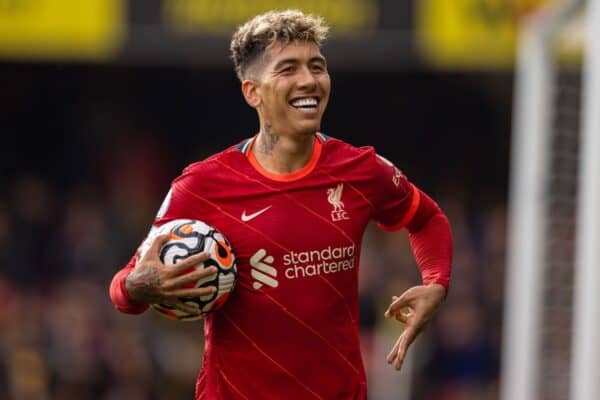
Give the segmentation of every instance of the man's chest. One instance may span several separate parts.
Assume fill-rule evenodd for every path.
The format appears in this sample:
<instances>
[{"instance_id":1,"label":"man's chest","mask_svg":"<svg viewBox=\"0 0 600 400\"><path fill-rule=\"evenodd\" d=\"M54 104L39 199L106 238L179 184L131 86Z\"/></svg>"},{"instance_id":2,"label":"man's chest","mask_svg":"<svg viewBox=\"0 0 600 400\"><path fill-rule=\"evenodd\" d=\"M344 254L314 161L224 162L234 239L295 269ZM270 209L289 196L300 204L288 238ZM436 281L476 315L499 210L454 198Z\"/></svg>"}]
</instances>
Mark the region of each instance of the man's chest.
<instances>
[{"instance_id":1,"label":"man's chest","mask_svg":"<svg viewBox=\"0 0 600 400\"><path fill-rule=\"evenodd\" d=\"M338 244L359 242L371 215L371 207L358 190L340 181L309 188L294 188L286 190L268 189L214 199L220 212L211 212L207 214L205 220L215 226L226 235L239 252L246 246L266 245L270 243L276 246L293 250L325 244L338 243Z\"/></svg>"},{"instance_id":2,"label":"man's chest","mask_svg":"<svg viewBox=\"0 0 600 400\"><path fill-rule=\"evenodd\" d=\"M220 230L230 240L238 261L240 279L256 289L263 287L277 287L283 284L323 275L331 279L340 278L352 273L357 265L362 235L371 215L371 207L356 189L341 181L309 188L295 188L288 190L263 190L214 200L220 212L207 213L203 219Z\"/></svg>"}]
</instances>

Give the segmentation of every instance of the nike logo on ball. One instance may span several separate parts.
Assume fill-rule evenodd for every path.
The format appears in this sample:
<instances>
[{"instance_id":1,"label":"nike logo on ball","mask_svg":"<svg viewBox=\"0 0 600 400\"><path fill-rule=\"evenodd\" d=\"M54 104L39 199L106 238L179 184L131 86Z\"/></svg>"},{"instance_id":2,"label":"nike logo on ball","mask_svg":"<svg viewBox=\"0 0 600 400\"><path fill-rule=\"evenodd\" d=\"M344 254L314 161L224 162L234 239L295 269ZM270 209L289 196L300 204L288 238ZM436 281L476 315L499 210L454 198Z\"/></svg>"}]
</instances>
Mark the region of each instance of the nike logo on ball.
<instances>
[{"instance_id":1,"label":"nike logo on ball","mask_svg":"<svg viewBox=\"0 0 600 400\"><path fill-rule=\"evenodd\" d=\"M241 216L241 220L245 222L247 222L253 219L266 211L272 207L272 205L270 205L254 213L248 215L246 214L246 210L244 210Z\"/></svg>"}]
</instances>

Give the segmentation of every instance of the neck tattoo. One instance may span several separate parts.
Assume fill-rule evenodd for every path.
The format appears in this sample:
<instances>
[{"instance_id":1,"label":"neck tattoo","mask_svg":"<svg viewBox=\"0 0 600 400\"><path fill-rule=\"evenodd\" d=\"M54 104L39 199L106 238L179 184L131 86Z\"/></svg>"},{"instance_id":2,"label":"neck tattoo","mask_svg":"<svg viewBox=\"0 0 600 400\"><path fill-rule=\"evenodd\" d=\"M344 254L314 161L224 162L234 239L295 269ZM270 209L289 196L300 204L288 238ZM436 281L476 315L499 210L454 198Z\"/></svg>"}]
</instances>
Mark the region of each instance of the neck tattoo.
<instances>
[{"instance_id":1,"label":"neck tattoo","mask_svg":"<svg viewBox=\"0 0 600 400\"><path fill-rule=\"evenodd\" d=\"M264 154L271 154L275 146L279 139L279 135L272 131L272 127L269 123L265 125L264 135L261 135L262 140L260 140L259 145L259 151Z\"/></svg>"}]
</instances>

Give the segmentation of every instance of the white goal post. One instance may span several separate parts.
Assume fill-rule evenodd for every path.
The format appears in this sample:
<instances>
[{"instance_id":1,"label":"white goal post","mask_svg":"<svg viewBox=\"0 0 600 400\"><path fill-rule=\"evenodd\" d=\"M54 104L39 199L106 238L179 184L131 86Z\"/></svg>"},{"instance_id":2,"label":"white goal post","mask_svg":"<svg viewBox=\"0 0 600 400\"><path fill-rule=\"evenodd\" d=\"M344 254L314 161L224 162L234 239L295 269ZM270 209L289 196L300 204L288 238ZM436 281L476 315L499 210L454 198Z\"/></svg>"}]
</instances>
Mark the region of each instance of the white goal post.
<instances>
[{"instance_id":1,"label":"white goal post","mask_svg":"<svg viewBox=\"0 0 600 400\"><path fill-rule=\"evenodd\" d=\"M566 0L556 2L532 16L525 24L520 35L516 67L510 181L506 286L500 395L502 400L546 400L551 399L600 400L600 113L600 0ZM555 56L556 34L584 7L587 27L583 61L583 72L567 73L570 83L558 83L559 67ZM560 320L549 321L555 302L562 302L565 328L562 336L555 334ZM562 292L561 282L548 283L548 276L557 273L576 275L573 284L567 278ZM572 104L564 111L556 99L566 92ZM569 350L563 354L549 355L548 346L555 349L561 345ZM560 112L573 114L567 122L556 122ZM569 234L569 243L561 245L564 234ZM557 338L568 336L569 340L557 343ZM568 154L562 146L572 150L574 154ZM565 157L567 168L561 171ZM557 269L556 265L561 263L566 267ZM560 292L564 297L553 297Z\"/></svg>"},{"instance_id":2,"label":"white goal post","mask_svg":"<svg viewBox=\"0 0 600 400\"><path fill-rule=\"evenodd\" d=\"M577 241L573 337L572 345L573 355L570 400L587 400L600 399L600 0L588 0L587 9L587 26L583 75L583 103L580 174Z\"/></svg>"}]
</instances>

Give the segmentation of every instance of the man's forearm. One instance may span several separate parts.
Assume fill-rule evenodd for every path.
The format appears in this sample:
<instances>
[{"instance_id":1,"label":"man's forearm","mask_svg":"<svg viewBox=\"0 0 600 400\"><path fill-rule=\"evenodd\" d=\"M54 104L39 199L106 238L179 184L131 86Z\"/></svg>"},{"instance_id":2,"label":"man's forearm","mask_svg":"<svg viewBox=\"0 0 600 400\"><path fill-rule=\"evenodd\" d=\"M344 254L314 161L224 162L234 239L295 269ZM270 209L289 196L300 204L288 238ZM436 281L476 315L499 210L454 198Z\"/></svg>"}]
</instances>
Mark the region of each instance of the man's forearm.
<instances>
[{"instance_id":1,"label":"man's forearm","mask_svg":"<svg viewBox=\"0 0 600 400\"><path fill-rule=\"evenodd\" d=\"M450 279L452 262L452 236L450 226L447 217L440 211L433 215L421 226L419 230L409 232L410 243L422 276L424 285L435 283L442 285L448 291Z\"/></svg>"}]
</instances>

